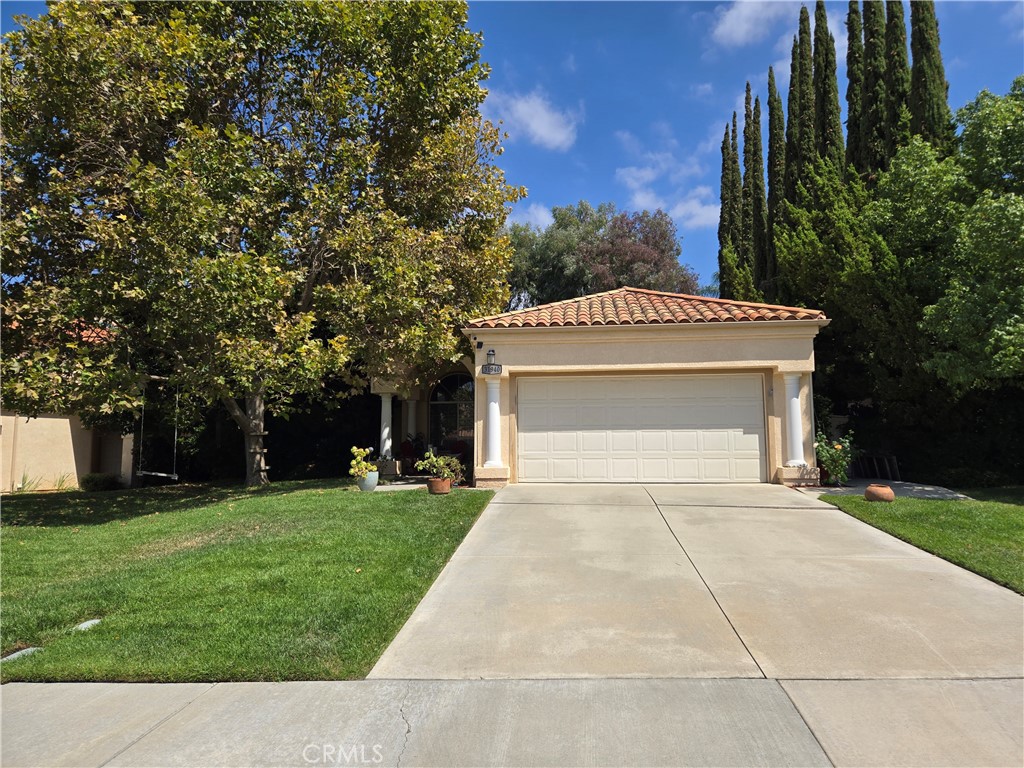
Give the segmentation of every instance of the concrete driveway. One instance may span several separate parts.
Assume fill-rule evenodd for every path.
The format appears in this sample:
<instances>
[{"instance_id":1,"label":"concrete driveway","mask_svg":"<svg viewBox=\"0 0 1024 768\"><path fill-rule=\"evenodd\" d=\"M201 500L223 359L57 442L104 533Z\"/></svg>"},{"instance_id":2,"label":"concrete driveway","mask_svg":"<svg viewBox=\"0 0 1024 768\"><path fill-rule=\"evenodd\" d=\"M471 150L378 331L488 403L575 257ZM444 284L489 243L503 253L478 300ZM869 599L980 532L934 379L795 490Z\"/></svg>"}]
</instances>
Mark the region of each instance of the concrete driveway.
<instances>
[{"instance_id":1,"label":"concrete driveway","mask_svg":"<svg viewBox=\"0 0 1024 768\"><path fill-rule=\"evenodd\" d=\"M447 766L841 766L1021 766L1024 762L1024 598L888 536L807 495L777 486L523 486L500 491L366 681L163 685L79 684L13 684L2 686L2 765L237 766L328 765Z\"/></svg>"},{"instance_id":2,"label":"concrete driveway","mask_svg":"<svg viewBox=\"0 0 1024 768\"><path fill-rule=\"evenodd\" d=\"M1024 756L1024 598L879 531L807 495L780 486L604 485L519 485L501 490L369 677L373 678L431 679L526 678L750 678L781 687L805 726L836 765L1022 765Z\"/></svg>"}]
</instances>

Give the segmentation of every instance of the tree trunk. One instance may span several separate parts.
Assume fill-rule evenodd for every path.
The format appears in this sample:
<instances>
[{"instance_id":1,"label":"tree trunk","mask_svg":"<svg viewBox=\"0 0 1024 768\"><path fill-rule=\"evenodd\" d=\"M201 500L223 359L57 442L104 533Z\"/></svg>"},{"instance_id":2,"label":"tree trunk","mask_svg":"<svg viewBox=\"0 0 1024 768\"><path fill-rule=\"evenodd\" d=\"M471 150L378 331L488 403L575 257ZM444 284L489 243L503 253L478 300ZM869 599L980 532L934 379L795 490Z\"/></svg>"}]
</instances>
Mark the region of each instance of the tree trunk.
<instances>
[{"instance_id":1,"label":"tree trunk","mask_svg":"<svg viewBox=\"0 0 1024 768\"><path fill-rule=\"evenodd\" d=\"M244 412L234 398L226 397L222 398L223 403L243 433L244 443L246 475L246 486L252 487L270 484L267 474L266 453L263 440L267 434L264 429L265 411L265 403L262 391L246 395Z\"/></svg>"}]
</instances>

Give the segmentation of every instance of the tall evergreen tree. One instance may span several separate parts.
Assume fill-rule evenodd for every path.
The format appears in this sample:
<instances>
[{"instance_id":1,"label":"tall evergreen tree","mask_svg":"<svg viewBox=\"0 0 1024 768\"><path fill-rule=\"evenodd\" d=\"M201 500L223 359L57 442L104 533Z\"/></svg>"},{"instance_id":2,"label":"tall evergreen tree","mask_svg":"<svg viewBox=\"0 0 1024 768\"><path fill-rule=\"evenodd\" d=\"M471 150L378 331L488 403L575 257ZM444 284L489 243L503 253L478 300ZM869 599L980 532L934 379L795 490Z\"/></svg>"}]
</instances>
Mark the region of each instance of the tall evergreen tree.
<instances>
[{"instance_id":1,"label":"tall evergreen tree","mask_svg":"<svg viewBox=\"0 0 1024 768\"><path fill-rule=\"evenodd\" d=\"M800 79L798 95L800 112L799 121L799 174L802 179L809 164L811 164L815 155L815 104L814 89L812 35L809 14L805 5L800 9L798 34Z\"/></svg>"},{"instance_id":2,"label":"tall evergreen tree","mask_svg":"<svg viewBox=\"0 0 1024 768\"><path fill-rule=\"evenodd\" d=\"M910 88L910 72L907 55L905 18L902 0L886 0L886 26L885 30L886 72L885 152L886 168L899 147L906 144L910 135L910 117L908 103Z\"/></svg>"},{"instance_id":3,"label":"tall evergreen tree","mask_svg":"<svg viewBox=\"0 0 1024 768\"><path fill-rule=\"evenodd\" d=\"M739 255L742 238L742 190L741 161L739 153L739 136L736 112L733 112L731 125L730 148L730 195L733 201L732 228L730 235L730 240L735 251Z\"/></svg>"},{"instance_id":4,"label":"tall evergreen tree","mask_svg":"<svg viewBox=\"0 0 1024 768\"><path fill-rule=\"evenodd\" d=\"M824 0L817 0L815 12L813 67L814 115L814 132L816 149L818 156L833 163L837 168L841 168L844 160L843 140L836 70L836 60L835 41L828 28L827 14Z\"/></svg>"},{"instance_id":5,"label":"tall evergreen tree","mask_svg":"<svg viewBox=\"0 0 1024 768\"><path fill-rule=\"evenodd\" d=\"M948 92L940 50L938 25L933 0L915 0L911 5L911 50L913 59L909 103L911 132L921 136L941 151L947 150L954 136L954 127L947 100Z\"/></svg>"},{"instance_id":6,"label":"tall evergreen tree","mask_svg":"<svg viewBox=\"0 0 1024 768\"><path fill-rule=\"evenodd\" d=\"M752 243L752 274L754 287L763 294L763 286L767 279L767 210L761 125L761 106L759 96L754 101L751 129L749 133L750 151L745 154L749 160L749 165L745 173L752 177L751 189L752 207L751 213Z\"/></svg>"},{"instance_id":7,"label":"tall evergreen tree","mask_svg":"<svg viewBox=\"0 0 1024 768\"><path fill-rule=\"evenodd\" d=\"M864 75L861 102L861 139L864 156L864 170L870 174L885 167L886 124L885 55L885 12L882 0L865 0L863 7L864 51Z\"/></svg>"},{"instance_id":8,"label":"tall evergreen tree","mask_svg":"<svg viewBox=\"0 0 1024 768\"><path fill-rule=\"evenodd\" d=\"M748 80L746 84L744 107L742 179L741 210L739 238L737 253L739 263L746 266L752 266L754 258L754 230L753 219L754 197L754 176L752 172L753 161L751 156L753 149L752 133L753 123L751 86Z\"/></svg>"},{"instance_id":9,"label":"tall evergreen tree","mask_svg":"<svg viewBox=\"0 0 1024 768\"><path fill-rule=\"evenodd\" d=\"M777 277L777 261L774 242L774 230L780 218L782 202L785 198L785 154L786 148L784 115L781 97L777 88L773 68L769 66L768 79L768 125L769 129L767 170L768 176L766 237L766 261L764 278L759 286L769 302L775 300L775 289Z\"/></svg>"},{"instance_id":10,"label":"tall evergreen tree","mask_svg":"<svg viewBox=\"0 0 1024 768\"><path fill-rule=\"evenodd\" d=\"M846 164L854 167L859 174L867 170L862 145L862 127L863 63L864 50L863 45L861 14L858 0L850 0L846 23L848 38L848 45L846 62L848 83L846 94L847 109Z\"/></svg>"},{"instance_id":11,"label":"tall evergreen tree","mask_svg":"<svg viewBox=\"0 0 1024 768\"><path fill-rule=\"evenodd\" d=\"M792 47L790 67L790 80L787 97L787 116L785 130L785 152L784 181L785 199L791 202L795 201L797 185L799 177L800 159L799 133L800 119L800 103L799 99L800 75L798 39L794 35Z\"/></svg>"},{"instance_id":12,"label":"tall evergreen tree","mask_svg":"<svg viewBox=\"0 0 1024 768\"><path fill-rule=\"evenodd\" d=\"M726 125L721 148L722 154L721 184L720 199L721 204L718 234L719 240L718 268L719 276L719 293L722 298L735 298L737 248L740 232L741 204L742 193L738 155L738 143L736 117L734 112L731 133L729 124Z\"/></svg>"}]
</instances>

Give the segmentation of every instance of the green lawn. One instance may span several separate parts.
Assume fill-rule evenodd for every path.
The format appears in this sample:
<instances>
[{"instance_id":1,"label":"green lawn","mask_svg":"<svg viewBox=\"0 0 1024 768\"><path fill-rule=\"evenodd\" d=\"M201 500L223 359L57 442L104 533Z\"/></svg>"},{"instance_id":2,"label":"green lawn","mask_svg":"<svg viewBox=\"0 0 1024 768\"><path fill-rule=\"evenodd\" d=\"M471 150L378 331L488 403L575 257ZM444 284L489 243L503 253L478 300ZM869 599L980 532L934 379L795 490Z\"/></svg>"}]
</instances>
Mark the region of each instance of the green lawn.
<instances>
[{"instance_id":1,"label":"green lawn","mask_svg":"<svg viewBox=\"0 0 1024 768\"><path fill-rule=\"evenodd\" d=\"M2 594L0 631L3 653L27 646L44 646L44 651L0 665L2 680L200 681L221 680L350 679L363 678L403 624L493 494L460 489L447 496L431 496L422 491L362 494L345 482L278 483L255 493L236 487L171 487L101 494L65 493L5 496L0 531ZM102 624L85 632L71 631L76 624L97 617Z\"/></svg>"},{"instance_id":2,"label":"green lawn","mask_svg":"<svg viewBox=\"0 0 1024 768\"><path fill-rule=\"evenodd\" d=\"M995 489L966 489L962 492L978 500L952 501L898 498L892 503L869 502L859 496L821 496L822 500L831 503L853 516L916 546L1024 594L1024 487Z\"/></svg>"}]
</instances>

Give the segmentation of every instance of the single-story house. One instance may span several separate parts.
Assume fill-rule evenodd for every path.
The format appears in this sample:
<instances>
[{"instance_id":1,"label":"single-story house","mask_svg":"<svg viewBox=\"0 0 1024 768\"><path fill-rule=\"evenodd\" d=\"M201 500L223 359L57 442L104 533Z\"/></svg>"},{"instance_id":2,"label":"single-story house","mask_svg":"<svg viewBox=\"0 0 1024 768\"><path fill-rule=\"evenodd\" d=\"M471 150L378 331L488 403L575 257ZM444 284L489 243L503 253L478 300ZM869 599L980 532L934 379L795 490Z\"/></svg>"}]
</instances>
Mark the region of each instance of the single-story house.
<instances>
[{"instance_id":1,"label":"single-story house","mask_svg":"<svg viewBox=\"0 0 1024 768\"><path fill-rule=\"evenodd\" d=\"M130 485L132 478L132 437L86 428L77 416L47 414L31 418L3 410L0 414L0 491L71 489L79 488L79 479L85 474L100 472L114 474L125 485Z\"/></svg>"},{"instance_id":2,"label":"single-story house","mask_svg":"<svg viewBox=\"0 0 1024 768\"><path fill-rule=\"evenodd\" d=\"M706 483L765 482L816 485L812 403L813 339L829 321L821 311L627 288L476 319L463 330L473 345L473 477L478 486L501 486L507 483L583 482Z\"/></svg>"}]
</instances>

